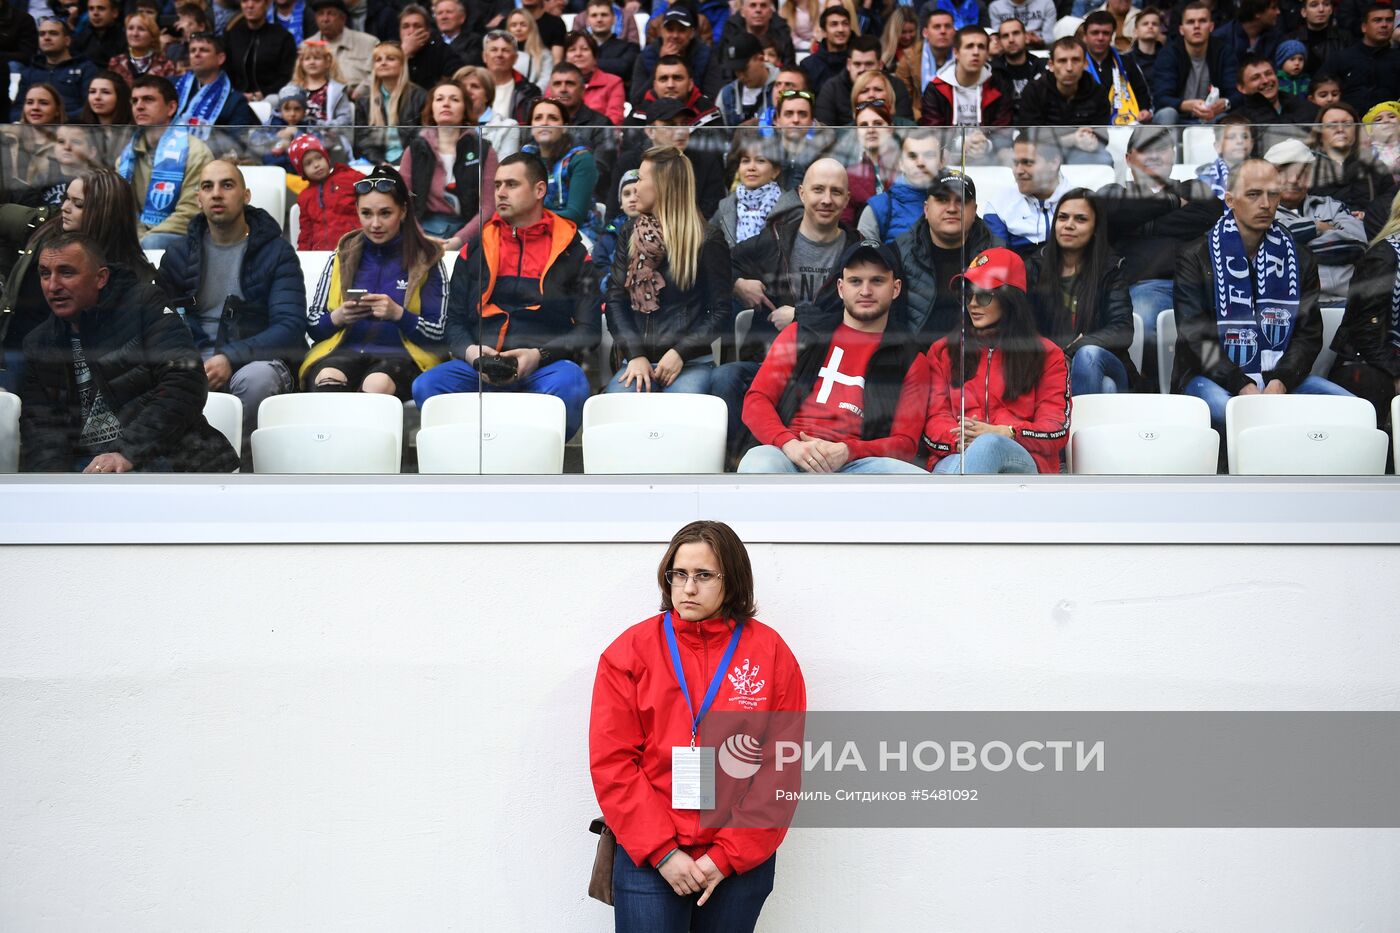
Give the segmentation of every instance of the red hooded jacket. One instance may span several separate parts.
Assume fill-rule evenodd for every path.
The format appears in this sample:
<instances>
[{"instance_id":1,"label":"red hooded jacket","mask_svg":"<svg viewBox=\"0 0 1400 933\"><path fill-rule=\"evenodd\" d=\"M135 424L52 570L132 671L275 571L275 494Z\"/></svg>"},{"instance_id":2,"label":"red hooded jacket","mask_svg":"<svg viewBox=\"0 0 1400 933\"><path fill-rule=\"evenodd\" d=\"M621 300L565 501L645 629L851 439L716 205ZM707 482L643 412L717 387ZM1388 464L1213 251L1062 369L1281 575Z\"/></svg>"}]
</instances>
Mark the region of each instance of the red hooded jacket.
<instances>
[{"instance_id":1,"label":"red hooded jacket","mask_svg":"<svg viewBox=\"0 0 1400 933\"><path fill-rule=\"evenodd\" d=\"M700 810L676 810L671 807L671 748L690 744L691 718L672 669L660 614L627 629L601 655L594 687L590 726L590 765L595 791L606 822L634 863L655 865L677 845L694 859L708 854L723 875L748 871L772 857L786 833L786 828L714 828L701 825ZM778 633L752 618L746 622L731 664L733 669L722 683L710 712L805 711L805 684L797 661ZM689 623L675 618L676 637L692 705L698 710L734 629L724 618Z\"/></svg>"},{"instance_id":2,"label":"red hooded jacket","mask_svg":"<svg viewBox=\"0 0 1400 933\"><path fill-rule=\"evenodd\" d=\"M928 416L925 424L923 443L932 452L925 467L930 470L942 458L956 452L950 439L965 401L967 417L993 424L1016 428L1015 440L1033 457L1039 473L1058 473L1060 452L1067 443L1069 418L1068 372L1063 351L1046 338L1040 338L1044 351L1044 364L1039 382L1035 389L1012 400L1006 399L1001 352L991 347L980 361L977 370L962 386L953 386L952 377L961 356L950 353L948 338L943 338L932 345L927 354L931 386Z\"/></svg>"},{"instance_id":3,"label":"red hooded jacket","mask_svg":"<svg viewBox=\"0 0 1400 933\"><path fill-rule=\"evenodd\" d=\"M350 231L361 228L356 209L354 183L365 176L345 164L335 164L331 172L321 184L309 184L298 196L299 217L298 250L335 250L342 236Z\"/></svg>"}]
</instances>

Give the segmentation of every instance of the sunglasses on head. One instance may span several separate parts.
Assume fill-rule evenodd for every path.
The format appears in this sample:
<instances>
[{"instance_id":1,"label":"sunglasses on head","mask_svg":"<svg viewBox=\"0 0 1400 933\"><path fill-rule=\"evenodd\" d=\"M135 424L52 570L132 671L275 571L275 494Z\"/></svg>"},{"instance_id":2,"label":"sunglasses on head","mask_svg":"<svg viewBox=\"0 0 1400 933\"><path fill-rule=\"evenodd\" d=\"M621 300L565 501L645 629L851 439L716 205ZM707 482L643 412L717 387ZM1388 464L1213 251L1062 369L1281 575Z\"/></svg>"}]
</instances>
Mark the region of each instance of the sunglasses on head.
<instances>
[{"instance_id":1,"label":"sunglasses on head","mask_svg":"<svg viewBox=\"0 0 1400 933\"><path fill-rule=\"evenodd\" d=\"M386 177L366 178L354 182L354 190L357 195L365 195L372 192L391 194L397 190L398 184L394 179Z\"/></svg>"},{"instance_id":2,"label":"sunglasses on head","mask_svg":"<svg viewBox=\"0 0 1400 933\"><path fill-rule=\"evenodd\" d=\"M780 92L779 96L781 100L787 100L795 97L807 100L809 102L814 100L814 96L810 91L798 89L787 89Z\"/></svg>"},{"instance_id":3,"label":"sunglasses on head","mask_svg":"<svg viewBox=\"0 0 1400 933\"><path fill-rule=\"evenodd\" d=\"M883 98L877 98L857 103L854 111L858 113L866 109L877 108L888 109L888 102Z\"/></svg>"}]
</instances>

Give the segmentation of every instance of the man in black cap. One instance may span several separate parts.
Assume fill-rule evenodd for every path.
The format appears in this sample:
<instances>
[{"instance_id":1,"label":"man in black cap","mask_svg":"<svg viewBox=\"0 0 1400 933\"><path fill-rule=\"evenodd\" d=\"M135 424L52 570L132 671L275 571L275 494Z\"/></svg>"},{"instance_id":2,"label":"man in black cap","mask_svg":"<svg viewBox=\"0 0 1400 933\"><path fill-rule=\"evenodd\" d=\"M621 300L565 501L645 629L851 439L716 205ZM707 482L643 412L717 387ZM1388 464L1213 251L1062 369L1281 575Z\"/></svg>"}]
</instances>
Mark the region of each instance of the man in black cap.
<instances>
[{"instance_id":1,"label":"man in black cap","mask_svg":"<svg viewBox=\"0 0 1400 933\"><path fill-rule=\"evenodd\" d=\"M779 70L765 62L763 49L758 38L746 33L742 33L723 44L721 52L722 60L736 77L720 90L716 103L726 126L737 126L757 115L770 96L772 84Z\"/></svg>"},{"instance_id":2,"label":"man in black cap","mask_svg":"<svg viewBox=\"0 0 1400 933\"><path fill-rule=\"evenodd\" d=\"M912 463L927 413L930 374L924 361L901 322L891 320L891 311L901 291L899 260L888 246L869 239L852 244L843 257L837 291L841 305L826 301L800 307L796 321L780 333L745 397L743 421L761 445L747 452L737 470L746 473L924 473Z\"/></svg>"},{"instance_id":3,"label":"man in black cap","mask_svg":"<svg viewBox=\"0 0 1400 933\"><path fill-rule=\"evenodd\" d=\"M694 12L687 5L674 5L663 15L658 39L645 46L636 61L630 83L629 96L635 107L654 86L653 74L663 58L679 57L686 65L693 84L708 96L713 96L722 85L724 80L720 66L712 61L712 46L698 39Z\"/></svg>"},{"instance_id":4,"label":"man in black cap","mask_svg":"<svg viewBox=\"0 0 1400 933\"><path fill-rule=\"evenodd\" d=\"M944 169L927 189L922 218L910 229L896 238L892 245L901 262L904 275L900 302L907 304L906 324L915 336L915 345L925 350L959 323L962 306L959 292L948 283L963 272L969 259L986 249L1004 245L977 214L976 188L971 178L953 169Z\"/></svg>"},{"instance_id":5,"label":"man in black cap","mask_svg":"<svg viewBox=\"0 0 1400 933\"><path fill-rule=\"evenodd\" d=\"M314 11L318 33L310 38L324 42L330 48L340 69L346 87L350 89L353 96L357 96L361 85L369 81L373 51L379 41L372 35L347 28L349 10L344 0L312 0L310 5Z\"/></svg>"}]
</instances>

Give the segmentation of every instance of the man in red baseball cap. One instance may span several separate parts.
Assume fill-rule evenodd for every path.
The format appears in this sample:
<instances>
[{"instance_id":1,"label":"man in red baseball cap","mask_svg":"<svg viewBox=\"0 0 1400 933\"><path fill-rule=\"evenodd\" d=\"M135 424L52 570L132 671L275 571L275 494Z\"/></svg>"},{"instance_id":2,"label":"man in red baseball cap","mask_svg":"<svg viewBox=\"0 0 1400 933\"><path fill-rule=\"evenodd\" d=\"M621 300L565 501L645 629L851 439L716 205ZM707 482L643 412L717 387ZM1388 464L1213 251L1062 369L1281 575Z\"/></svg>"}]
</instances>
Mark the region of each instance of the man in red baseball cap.
<instances>
[{"instance_id":1,"label":"man in red baseball cap","mask_svg":"<svg viewBox=\"0 0 1400 933\"><path fill-rule=\"evenodd\" d=\"M745 454L737 471L755 473L923 473L912 463L928 394L927 370L902 323L890 326L890 310L901 289L899 260L889 246L869 239L852 243L843 255L837 289L842 305L821 302L799 305L795 321L779 333L744 399L744 422L761 444Z\"/></svg>"}]
</instances>

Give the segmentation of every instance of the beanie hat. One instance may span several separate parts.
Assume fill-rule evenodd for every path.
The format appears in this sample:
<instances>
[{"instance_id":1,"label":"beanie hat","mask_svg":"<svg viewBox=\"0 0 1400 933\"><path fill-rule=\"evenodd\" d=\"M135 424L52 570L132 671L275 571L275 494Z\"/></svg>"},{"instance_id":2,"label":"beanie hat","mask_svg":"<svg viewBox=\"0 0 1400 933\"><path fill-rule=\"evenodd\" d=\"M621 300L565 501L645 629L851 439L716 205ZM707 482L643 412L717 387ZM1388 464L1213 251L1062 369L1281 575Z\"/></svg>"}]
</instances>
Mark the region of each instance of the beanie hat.
<instances>
[{"instance_id":1,"label":"beanie hat","mask_svg":"<svg viewBox=\"0 0 1400 933\"><path fill-rule=\"evenodd\" d=\"M618 192L620 198L624 189L629 185L636 183L640 178L639 170L633 169L624 173L619 183Z\"/></svg>"},{"instance_id":2,"label":"beanie hat","mask_svg":"<svg viewBox=\"0 0 1400 933\"><path fill-rule=\"evenodd\" d=\"M331 159L325 146L319 138L310 134L304 134L295 138L287 150L288 158L297 174L302 174L302 162L305 155L309 152L317 152L330 163Z\"/></svg>"},{"instance_id":3,"label":"beanie hat","mask_svg":"<svg viewBox=\"0 0 1400 933\"><path fill-rule=\"evenodd\" d=\"M1375 105L1367 111L1362 118L1363 124L1370 124L1375 122L1381 113L1388 112L1393 113L1400 118L1400 101L1386 101Z\"/></svg>"},{"instance_id":4,"label":"beanie hat","mask_svg":"<svg viewBox=\"0 0 1400 933\"><path fill-rule=\"evenodd\" d=\"M1307 48L1301 41L1294 39L1289 39L1280 43L1275 51L1274 62L1276 68L1281 68L1286 61L1293 56L1300 55L1307 57Z\"/></svg>"}]
</instances>

